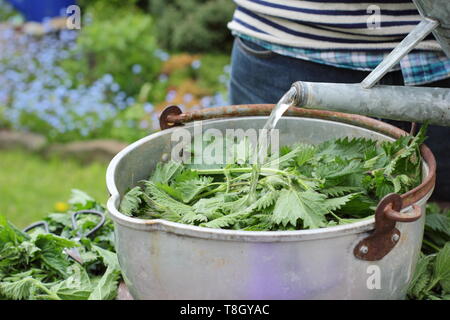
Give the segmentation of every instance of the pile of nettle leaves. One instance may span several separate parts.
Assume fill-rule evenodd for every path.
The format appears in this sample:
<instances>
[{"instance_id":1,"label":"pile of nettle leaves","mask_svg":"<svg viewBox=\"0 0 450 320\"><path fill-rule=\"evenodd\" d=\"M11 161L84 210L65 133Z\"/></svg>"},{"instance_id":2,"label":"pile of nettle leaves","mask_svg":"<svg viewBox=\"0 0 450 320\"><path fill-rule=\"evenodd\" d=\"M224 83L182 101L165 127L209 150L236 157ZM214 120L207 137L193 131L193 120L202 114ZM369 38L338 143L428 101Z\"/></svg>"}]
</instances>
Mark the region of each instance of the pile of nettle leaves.
<instances>
[{"instance_id":1,"label":"pile of nettle leaves","mask_svg":"<svg viewBox=\"0 0 450 320\"><path fill-rule=\"evenodd\" d=\"M122 214L148 219L161 219L205 227L255 231L312 229L354 222L372 215L379 199L392 192L403 193L418 185L421 181L422 165L419 148L425 138L425 125L416 136L404 136L393 142L379 142L363 138L344 138L327 141L317 145L301 144L281 148L280 157L270 156L256 176L257 188L251 188L255 167L250 164L248 156L243 158L239 155L226 165L204 165L175 162L158 163L151 177L132 189L123 197L120 208ZM226 153L230 150L252 148L245 140L226 143ZM211 150L215 150L216 139L206 139L205 145ZM191 154L191 159L196 157L195 150ZM225 144L220 142L219 150Z\"/></svg>"},{"instance_id":2,"label":"pile of nettle leaves","mask_svg":"<svg viewBox=\"0 0 450 320\"><path fill-rule=\"evenodd\" d=\"M408 298L422 300L426 299L437 300L450 300L450 210L441 210L436 204L432 203L427 206L427 211L425 227L425 232L422 247L422 253L417 265L415 273L410 283L408 294Z\"/></svg>"},{"instance_id":3,"label":"pile of nettle leaves","mask_svg":"<svg viewBox=\"0 0 450 320\"><path fill-rule=\"evenodd\" d=\"M71 206L68 213L55 213L48 215L45 219L49 225L50 233L46 233L43 229L36 228L28 233L24 233L8 222L0 215L0 299L42 299L59 300L63 299L74 300L90 299L95 300L114 299L117 294L119 280L121 276L119 265L114 249L113 223L107 219L104 225L89 238L82 238L79 243L72 240L77 234L77 230L72 230L70 213L80 210L93 209L103 212L104 208L83 192L74 189L72 198L69 202ZM86 214L79 217L77 221L80 229L83 233L97 225L99 216ZM83 260L83 266L68 257L62 250L72 247L77 247Z\"/></svg>"}]
</instances>

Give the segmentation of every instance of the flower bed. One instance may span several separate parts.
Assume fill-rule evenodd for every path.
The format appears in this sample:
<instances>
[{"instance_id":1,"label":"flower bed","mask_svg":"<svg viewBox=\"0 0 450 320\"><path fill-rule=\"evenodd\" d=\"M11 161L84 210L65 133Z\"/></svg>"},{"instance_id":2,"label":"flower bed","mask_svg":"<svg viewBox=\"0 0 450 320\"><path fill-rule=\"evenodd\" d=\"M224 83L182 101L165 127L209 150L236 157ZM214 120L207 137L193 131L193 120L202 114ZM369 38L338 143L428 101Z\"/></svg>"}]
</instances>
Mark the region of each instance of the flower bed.
<instances>
[{"instance_id":1,"label":"flower bed","mask_svg":"<svg viewBox=\"0 0 450 320\"><path fill-rule=\"evenodd\" d=\"M165 105L177 103L187 110L227 104L224 98L229 74L228 55L200 55L178 54L172 56L157 47L153 33L151 16L130 12L120 17L122 24L108 24L115 27L107 28L108 22L92 14L86 14L86 25L81 31L69 30L52 30L51 24L44 24L45 33L40 36L30 35L23 26L18 28L4 23L0 28L0 43L3 49L0 53L0 81L3 85L0 89L0 127L36 132L45 135L49 141L62 142L100 138L111 138L129 142L144 136L158 128L158 114Z\"/></svg>"}]
</instances>

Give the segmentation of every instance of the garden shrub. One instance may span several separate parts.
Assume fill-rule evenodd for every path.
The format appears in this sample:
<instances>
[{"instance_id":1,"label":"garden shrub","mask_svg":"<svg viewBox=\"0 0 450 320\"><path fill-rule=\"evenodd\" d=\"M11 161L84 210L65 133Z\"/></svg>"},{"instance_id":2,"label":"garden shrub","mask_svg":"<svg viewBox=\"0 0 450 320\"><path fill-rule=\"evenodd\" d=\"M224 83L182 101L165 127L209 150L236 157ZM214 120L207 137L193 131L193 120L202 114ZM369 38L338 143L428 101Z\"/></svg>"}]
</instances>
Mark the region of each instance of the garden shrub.
<instances>
[{"instance_id":1,"label":"garden shrub","mask_svg":"<svg viewBox=\"0 0 450 320\"><path fill-rule=\"evenodd\" d=\"M156 39L154 35L154 24L151 16L130 9L116 10L114 14L107 17L99 13L100 8L88 12L92 23L84 25L77 40L77 44L72 56L63 62L63 68L72 75L75 81L89 85L106 74L111 74L122 90L129 95L136 95L144 83L154 81L159 73L160 61L154 54L157 48Z\"/></svg>"},{"instance_id":2,"label":"garden shrub","mask_svg":"<svg viewBox=\"0 0 450 320\"><path fill-rule=\"evenodd\" d=\"M115 1L94 0L81 2L83 15L81 31L63 30L59 32L50 32L40 37L29 36L10 27L0 32L0 43L4 43L0 57L0 127L30 131L43 134L52 142L62 142L100 138L112 138L130 142L140 138L158 128L158 113L169 104L178 103L183 108L199 108L229 104L224 100L229 74L229 55L215 53L185 54L189 61L163 69L163 64L167 67L181 55L168 53L158 48L155 34L157 27L154 17L144 12L146 0L125 2ZM183 6L186 11L194 1L187 1Z\"/></svg>"},{"instance_id":3,"label":"garden shrub","mask_svg":"<svg viewBox=\"0 0 450 320\"><path fill-rule=\"evenodd\" d=\"M173 51L202 52L225 52L230 50L232 41L232 36L230 32L227 28L227 24L231 19L235 6L231 0L149 0L149 5L150 11L156 19L157 33L159 44L168 50Z\"/></svg>"},{"instance_id":4,"label":"garden shrub","mask_svg":"<svg viewBox=\"0 0 450 320\"><path fill-rule=\"evenodd\" d=\"M115 119L121 110L130 105L132 101L127 102L126 94L120 91L112 76L108 74L103 75L89 86L73 83L69 75L58 64L69 56L69 49L74 43L77 36L76 31L68 30L63 30L59 33L52 33L39 37L34 37L15 31L13 27L0 31L0 43L4 44L0 56L0 123L0 127L6 127L21 130L25 130L43 134L51 141L56 141L60 142L98 137L104 128L108 128L107 123Z\"/></svg>"},{"instance_id":5,"label":"garden shrub","mask_svg":"<svg viewBox=\"0 0 450 320\"><path fill-rule=\"evenodd\" d=\"M98 11L103 11L112 9L114 10L128 8L133 10L139 1L140 0L125 0L127 1L121 0L77 0L77 4L81 7L82 11L85 11L93 8Z\"/></svg>"},{"instance_id":6,"label":"garden shrub","mask_svg":"<svg viewBox=\"0 0 450 320\"><path fill-rule=\"evenodd\" d=\"M5 21L11 18L12 17L19 15L19 14L10 3L5 0L0 0L0 22L3 21Z\"/></svg>"}]
</instances>

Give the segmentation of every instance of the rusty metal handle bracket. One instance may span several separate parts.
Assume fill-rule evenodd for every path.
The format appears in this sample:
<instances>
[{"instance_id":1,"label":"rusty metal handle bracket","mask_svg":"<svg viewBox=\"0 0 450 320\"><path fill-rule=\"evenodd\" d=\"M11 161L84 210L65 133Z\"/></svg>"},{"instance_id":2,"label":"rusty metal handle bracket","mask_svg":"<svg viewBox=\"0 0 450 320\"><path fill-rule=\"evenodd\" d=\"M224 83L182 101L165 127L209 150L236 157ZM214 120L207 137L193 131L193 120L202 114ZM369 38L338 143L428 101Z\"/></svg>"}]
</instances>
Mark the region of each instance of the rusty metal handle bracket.
<instances>
[{"instance_id":1,"label":"rusty metal handle bracket","mask_svg":"<svg viewBox=\"0 0 450 320\"><path fill-rule=\"evenodd\" d=\"M401 234L399 230L395 227L397 222L412 222L418 220L422 215L421 208L414 204L411 211L407 213L400 213L403 203L401 196L395 193L392 193L385 196L378 204L375 214L375 230L371 235L360 241L354 249L354 255L361 260L372 261L380 260L391 251L400 240Z\"/></svg>"},{"instance_id":2,"label":"rusty metal handle bracket","mask_svg":"<svg viewBox=\"0 0 450 320\"><path fill-rule=\"evenodd\" d=\"M161 130L163 130L177 126L179 126L182 124L178 123L170 122L168 118L171 116L177 116L181 114L182 114L182 110L177 106L175 104L164 109L160 116L159 121L160 126Z\"/></svg>"}]
</instances>

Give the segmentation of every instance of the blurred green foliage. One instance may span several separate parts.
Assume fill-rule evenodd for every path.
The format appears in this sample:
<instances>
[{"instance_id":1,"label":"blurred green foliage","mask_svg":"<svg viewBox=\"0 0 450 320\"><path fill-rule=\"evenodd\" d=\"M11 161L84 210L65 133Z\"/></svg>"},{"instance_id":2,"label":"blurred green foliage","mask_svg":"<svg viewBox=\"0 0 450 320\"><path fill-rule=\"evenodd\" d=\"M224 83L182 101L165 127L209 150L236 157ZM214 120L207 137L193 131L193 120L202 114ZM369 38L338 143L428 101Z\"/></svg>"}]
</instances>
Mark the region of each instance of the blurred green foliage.
<instances>
[{"instance_id":1,"label":"blurred green foliage","mask_svg":"<svg viewBox=\"0 0 450 320\"><path fill-rule=\"evenodd\" d=\"M225 24L231 17L234 6L232 0L169 0L165 1L159 0L79 0L83 13L82 27L77 36L70 40L70 50L55 61L55 67L61 66L70 76L64 76L68 84L58 84L57 88L70 93L70 100L65 92L61 101L53 103L53 93L33 99L31 104L36 105L35 100L41 102L42 108L55 108L58 104L67 111L57 113L55 117L61 120L70 110L73 120L64 122L64 131L57 129L55 123L46 119L55 116L41 117L35 112L28 112L28 108L20 113L20 128L43 134L51 141L62 142L100 138L109 138L132 142L156 130L158 113L167 105L176 103L188 108L194 107L201 108L215 105L217 93L226 94L230 59L228 49L231 42L231 35ZM111 79L107 88L89 91L90 100L82 104L80 100L86 90L77 88L98 88L98 80L104 78ZM0 104L0 128L14 128L6 117L6 106ZM96 117L107 113L100 110L99 104L110 105L118 112L112 117ZM76 129L66 129L66 123L76 124ZM186 51L204 51L200 54L186 54ZM176 18L170 18L171 12L176 14ZM36 73L36 77L42 77L43 73ZM172 50L160 50L166 46ZM72 96L73 91L82 92ZM95 111L77 111L96 109ZM53 37L49 35L42 39Z\"/></svg>"},{"instance_id":2,"label":"blurred green foliage","mask_svg":"<svg viewBox=\"0 0 450 320\"><path fill-rule=\"evenodd\" d=\"M149 13L155 18L156 28L155 28L159 44L165 49L170 51L199 52L222 52L231 50L232 40L232 36L230 32L227 28L227 24L231 19L235 6L232 0L129 0L125 1L117 0L80 0L79 3L84 11L94 10L105 17L117 15L117 10L125 9L130 10L136 10Z\"/></svg>"},{"instance_id":3,"label":"blurred green foliage","mask_svg":"<svg viewBox=\"0 0 450 320\"><path fill-rule=\"evenodd\" d=\"M208 92L208 94L221 93L227 94L227 84L228 78L221 78L221 76L227 76L225 66L230 65L230 56L226 54L214 53L207 53L200 56L199 61L200 65L197 69L191 66L176 69L170 74L169 81L169 86L174 86L176 87L180 85L187 79L191 79L195 81L197 86Z\"/></svg>"},{"instance_id":4,"label":"blurred green foliage","mask_svg":"<svg viewBox=\"0 0 450 320\"><path fill-rule=\"evenodd\" d=\"M104 134L111 138L123 141L130 142L130 143L144 137L153 131L153 123L156 119L152 117L152 113L150 113L145 110L145 106L148 105L149 95L152 90L152 85L149 83L144 83L134 104L121 111L117 118L113 121ZM118 121L120 125L116 125Z\"/></svg>"},{"instance_id":5,"label":"blurred green foliage","mask_svg":"<svg viewBox=\"0 0 450 320\"><path fill-rule=\"evenodd\" d=\"M230 32L227 28L227 24L231 19L235 6L231 0L149 0L149 9L151 14L156 17L157 33L159 43L166 49L172 51L203 52L222 52L230 50L232 42L232 36Z\"/></svg>"},{"instance_id":6,"label":"blurred green foliage","mask_svg":"<svg viewBox=\"0 0 450 320\"><path fill-rule=\"evenodd\" d=\"M5 0L0 0L0 22L5 21L15 16L19 16L19 14L10 3Z\"/></svg>"},{"instance_id":7,"label":"blurred green foliage","mask_svg":"<svg viewBox=\"0 0 450 320\"><path fill-rule=\"evenodd\" d=\"M161 62L154 55L157 45L154 33L154 23L152 17L130 8L116 10L114 15L106 15L98 6L87 12L88 20L92 20L91 24L84 25L77 40L77 45L73 52L73 56L63 62L63 68L73 76L75 82L83 82L87 86L105 74L111 74L116 82L120 85L121 90L132 96L138 93L144 83L154 81L159 73Z\"/></svg>"},{"instance_id":8,"label":"blurred green foliage","mask_svg":"<svg viewBox=\"0 0 450 320\"><path fill-rule=\"evenodd\" d=\"M230 55L226 54L204 54L201 59L202 66L198 69L198 80L199 86L207 88L214 92L220 92L226 94L228 90L228 85L229 75L225 68L231 64ZM226 78L221 78L222 75Z\"/></svg>"},{"instance_id":9,"label":"blurred green foliage","mask_svg":"<svg viewBox=\"0 0 450 320\"><path fill-rule=\"evenodd\" d=\"M94 9L99 12L106 12L108 14L112 12L112 10L122 9L126 8L127 9L135 9L137 5L140 1L138 0L82 0L77 0L77 3L81 8L83 12L90 9Z\"/></svg>"}]
</instances>

